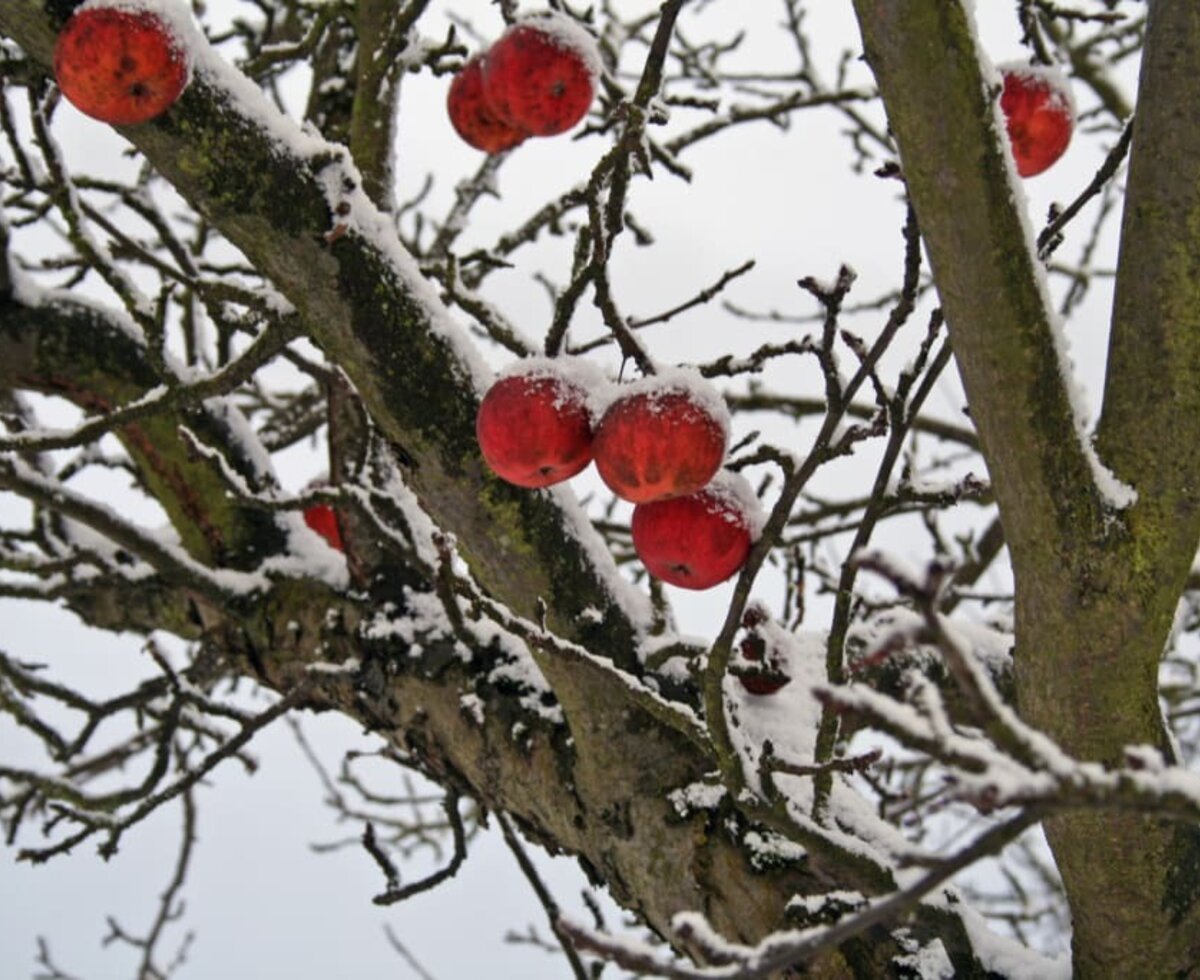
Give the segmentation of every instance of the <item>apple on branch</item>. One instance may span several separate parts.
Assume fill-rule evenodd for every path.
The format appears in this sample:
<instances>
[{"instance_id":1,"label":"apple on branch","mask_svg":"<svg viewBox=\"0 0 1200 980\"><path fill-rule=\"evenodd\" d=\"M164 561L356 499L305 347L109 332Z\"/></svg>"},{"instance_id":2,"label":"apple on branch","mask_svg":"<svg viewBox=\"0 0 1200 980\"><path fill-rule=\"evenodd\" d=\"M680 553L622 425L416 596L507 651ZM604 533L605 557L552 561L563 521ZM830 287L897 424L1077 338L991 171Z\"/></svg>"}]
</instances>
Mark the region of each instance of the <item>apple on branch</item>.
<instances>
[{"instance_id":1,"label":"apple on branch","mask_svg":"<svg viewBox=\"0 0 1200 980\"><path fill-rule=\"evenodd\" d=\"M336 512L331 505L323 503L316 503L306 508L303 512L303 517L307 526L321 536L334 549L340 552L344 550L340 527Z\"/></svg>"},{"instance_id":2,"label":"apple on branch","mask_svg":"<svg viewBox=\"0 0 1200 980\"><path fill-rule=\"evenodd\" d=\"M452 81L447 94L447 110L450 121L458 135L471 146L490 154L496 154L515 147L525 140L530 133L502 122L490 108L484 96L482 74L483 56L477 55L470 59Z\"/></svg>"},{"instance_id":3,"label":"apple on branch","mask_svg":"<svg viewBox=\"0 0 1200 980\"><path fill-rule=\"evenodd\" d=\"M1023 178L1043 173L1064 154L1071 140L1074 120L1074 108L1066 78L1056 69L1037 66L1010 65L1000 67L1003 87L1000 104L1018 173Z\"/></svg>"},{"instance_id":4,"label":"apple on branch","mask_svg":"<svg viewBox=\"0 0 1200 980\"><path fill-rule=\"evenodd\" d=\"M189 81L190 67L184 50L173 29L152 11L89 5L72 14L57 38L53 61L56 82L65 97L81 112L101 121L117 125L130 125L148 121L164 113L177 100Z\"/></svg>"},{"instance_id":5,"label":"apple on branch","mask_svg":"<svg viewBox=\"0 0 1200 980\"><path fill-rule=\"evenodd\" d=\"M694 493L709 483L723 462L728 442L728 414L719 393L700 377L677 368L628 385L608 407L597 426L593 449L599 474L607 486L620 497L636 504Z\"/></svg>"},{"instance_id":6,"label":"apple on branch","mask_svg":"<svg viewBox=\"0 0 1200 980\"><path fill-rule=\"evenodd\" d=\"M746 632L739 644L741 660L731 665L730 672L734 674L746 692L756 696L771 696L791 682L791 677L785 672L786 658L768 641L761 628L770 622L770 613L763 604L753 601L748 603L742 617L742 625Z\"/></svg>"},{"instance_id":7,"label":"apple on branch","mask_svg":"<svg viewBox=\"0 0 1200 980\"><path fill-rule=\"evenodd\" d=\"M512 128L537 136L552 136L569 130L585 116L594 98L602 63L593 38L572 19L559 13L518 21L495 42L485 57L482 68L483 93L493 114Z\"/></svg>"},{"instance_id":8,"label":"apple on branch","mask_svg":"<svg viewBox=\"0 0 1200 980\"><path fill-rule=\"evenodd\" d=\"M532 358L516 363L493 384L483 399L476 418L476 436L484 459L495 474L510 483L527 488L539 488L562 482L582 471L592 459L592 428L587 396L591 381L584 375L584 365L542 358Z\"/></svg>"},{"instance_id":9,"label":"apple on branch","mask_svg":"<svg viewBox=\"0 0 1200 980\"><path fill-rule=\"evenodd\" d=\"M761 532L762 522L761 510L750 486L741 476L723 472L697 493L639 504L634 509L631 526L634 549L650 574L671 585L694 590L708 589L726 580L742 568L753 542Z\"/></svg>"}]
</instances>

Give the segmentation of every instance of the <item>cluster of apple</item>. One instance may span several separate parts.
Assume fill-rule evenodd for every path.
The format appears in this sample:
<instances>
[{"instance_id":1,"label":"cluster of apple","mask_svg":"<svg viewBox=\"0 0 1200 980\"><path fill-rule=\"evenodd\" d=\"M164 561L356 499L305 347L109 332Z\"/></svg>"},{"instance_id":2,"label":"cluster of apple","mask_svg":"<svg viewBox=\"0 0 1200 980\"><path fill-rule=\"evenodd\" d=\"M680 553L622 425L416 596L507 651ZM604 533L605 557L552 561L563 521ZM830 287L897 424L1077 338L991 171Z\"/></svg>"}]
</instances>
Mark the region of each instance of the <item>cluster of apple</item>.
<instances>
[{"instance_id":1,"label":"cluster of apple","mask_svg":"<svg viewBox=\"0 0 1200 980\"><path fill-rule=\"evenodd\" d=\"M593 41L582 28L563 15L549 15L523 20L512 25L486 52L472 57L454 78L448 90L447 111L454 129L470 145L491 154L511 149L531 136L553 136L567 131L582 119L593 101L600 63Z\"/></svg>"},{"instance_id":2,"label":"cluster of apple","mask_svg":"<svg viewBox=\"0 0 1200 980\"><path fill-rule=\"evenodd\" d=\"M1046 170L1064 154L1071 140L1074 118L1074 111L1069 89L1058 70L1028 66L1008 65L1000 68L1003 85L1000 103L1018 174L1022 177L1036 176Z\"/></svg>"},{"instance_id":3,"label":"cluster of apple","mask_svg":"<svg viewBox=\"0 0 1200 980\"><path fill-rule=\"evenodd\" d=\"M726 580L742 567L757 531L759 516L756 498L742 477L719 472L728 443L727 418L719 394L691 375L672 370L618 388L601 412L595 399L613 394L563 359L527 359L508 369L487 391L476 418L476 435L484 460L499 477L520 487L537 488L559 483L581 472L593 459L601 479L619 497L635 504L631 526L634 548L648 571L664 582L690 589L705 589Z\"/></svg>"},{"instance_id":4,"label":"cluster of apple","mask_svg":"<svg viewBox=\"0 0 1200 980\"><path fill-rule=\"evenodd\" d=\"M56 39L53 63L57 85L65 97L80 111L103 122L118 125L131 125L146 122L162 114L177 100L191 78L188 58L173 29L153 12L122 6L87 6L73 12Z\"/></svg>"}]
</instances>

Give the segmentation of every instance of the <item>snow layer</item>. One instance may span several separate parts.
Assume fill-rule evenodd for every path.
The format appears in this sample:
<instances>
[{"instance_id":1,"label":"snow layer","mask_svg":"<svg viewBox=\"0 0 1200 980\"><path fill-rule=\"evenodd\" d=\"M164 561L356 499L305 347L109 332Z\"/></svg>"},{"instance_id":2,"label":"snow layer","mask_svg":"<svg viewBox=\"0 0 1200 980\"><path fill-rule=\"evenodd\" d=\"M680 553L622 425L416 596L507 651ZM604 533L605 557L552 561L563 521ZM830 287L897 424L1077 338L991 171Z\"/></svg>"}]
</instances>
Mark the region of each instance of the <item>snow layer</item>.
<instances>
[{"instance_id":1,"label":"snow layer","mask_svg":"<svg viewBox=\"0 0 1200 980\"><path fill-rule=\"evenodd\" d=\"M588 72L594 90L604 70L604 64L595 38L574 18L556 11L548 11L521 17L506 31L505 35L521 27L534 28L544 34L558 46L578 55Z\"/></svg>"},{"instance_id":2,"label":"snow layer","mask_svg":"<svg viewBox=\"0 0 1200 980\"><path fill-rule=\"evenodd\" d=\"M615 400L641 395L663 396L669 394L682 394L719 425L725 433L725 439L728 444L731 423L727 406L718 389L694 368L679 365L679 367L659 367L656 374L625 384L608 386L594 391L593 413L599 417Z\"/></svg>"}]
</instances>

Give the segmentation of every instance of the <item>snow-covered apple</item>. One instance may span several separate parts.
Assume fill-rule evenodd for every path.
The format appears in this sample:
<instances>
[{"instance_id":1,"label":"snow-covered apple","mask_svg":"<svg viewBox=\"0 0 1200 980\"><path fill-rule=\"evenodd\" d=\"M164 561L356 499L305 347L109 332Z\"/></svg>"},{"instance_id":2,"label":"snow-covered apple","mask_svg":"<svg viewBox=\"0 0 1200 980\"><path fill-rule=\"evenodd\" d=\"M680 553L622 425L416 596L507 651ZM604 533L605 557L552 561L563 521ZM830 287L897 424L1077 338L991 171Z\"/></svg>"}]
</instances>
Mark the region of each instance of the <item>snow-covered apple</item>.
<instances>
[{"instance_id":1,"label":"snow-covered apple","mask_svg":"<svg viewBox=\"0 0 1200 980\"><path fill-rule=\"evenodd\" d=\"M468 61L452 81L447 94L447 109L449 118L457 134L471 146L490 154L498 153L512 148L524 141L529 134L502 122L490 108L484 97L482 77L483 56L477 55Z\"/></svg>"},{"instance_id":2,"label":"snow-covered apple","mask_svg":"<svg viewBox=\"0 0 1200 980\"><path fill-rule=\"evenodd\" d=\"M316 503L306 508L303 513L303 517L307 526L323 537L330 546L338 551L344 551L344 547L337 515L333 507L324 503Z\"/></svg>"},{"instance_id":3,"label":"snow-covered apple","mask_svg":"<svg viewBox=\"0 0 1200 980\"><path fill-rule=\"evenodd\" d=\"M726 580L741 568L761 527L760 515L753 493L743 479L730 474L723 474L698 493L640 504L633 509L632 536L636 552L649 573L668 584L694 590L707 589Z\"/></svg>"},{"instance_id":4,"label":"snow-covered apple","mask_svg":"<svg viewBox=\"0 0 1200 980\"><path fill-rule=\"evenodd\" d=\"M1024 178L1040 174L1052 165L1065 153L1072 137L1074 113L1068 86L1061 73L1054 69L1011 65L1001 68L1003 87L1000 102L1018 174Z\"/></svg>"},{"instance_id":5,"label":"snow-covered apple","mask_svg":"<svg viewBox=\"0 0 1200 980\"><path fill-rule=\"evenodd\" d=\"M483 457L491 469L504 480L522 487L539 488L562 482L583 470L592 459L592 429L586 387L555 361L544 359L530 359L517 364L494 383L483 398L476 420L476 435Z\"/></svg>"},{"instance_id":6,"label":"snow-covered apple","mask_svg":"<svg viewBox=\"0 0 1200 980\"><path fill-rule=\"evenodd\" d=\"M755 631L743 638L739 646L743 663L738 665L736 676L743 687L748 693L758 696L768 696L777 692L789 683L791 679L782 670L781 658L773 651L769 650L765 639Z\"/></svg>"},{"instance_id":7,"label":"snow-covered apple","mask_svg":"<svg viewBox=\"0 0 1200 980\"><path fill-rule=\"evenodd\" d=\"M549 16L518 22L508 29L488 51L482 67L483 91L491 110L496 117L513 128L537 136L551 136L567 131L583 118L594 99L599 60L592 38L570 19L562 16Z\"/></svg>"},{"instance_id":8,"label":"snow-covered apple","mask_svg":"<svg viewBox=\"0 0 1200 980\"><path fill-rule=\"evenodd\" d=\"M593 448L598 472L608 487L619 496L636 504L692 493L708 484L724 459L728 438L728 417L719 396L698 383L679 384L657 376L637 383L610 404L598 424Z\"/></svg>"},{"instance_id":9,"label":"snow-covered apple","mask_svg":"<svg viewBox=\"0 0 1200 980\"><path fill-rule=\"evenodd\" d=\"M80 111L103 122L122 126L145 122L160 115L172 106L189 82L188 59L173 30L157 15L149 11L98 6L81 8L71 16L57 38L54 54L54 73L62 94Z\"/></svg>"}]
</instances>

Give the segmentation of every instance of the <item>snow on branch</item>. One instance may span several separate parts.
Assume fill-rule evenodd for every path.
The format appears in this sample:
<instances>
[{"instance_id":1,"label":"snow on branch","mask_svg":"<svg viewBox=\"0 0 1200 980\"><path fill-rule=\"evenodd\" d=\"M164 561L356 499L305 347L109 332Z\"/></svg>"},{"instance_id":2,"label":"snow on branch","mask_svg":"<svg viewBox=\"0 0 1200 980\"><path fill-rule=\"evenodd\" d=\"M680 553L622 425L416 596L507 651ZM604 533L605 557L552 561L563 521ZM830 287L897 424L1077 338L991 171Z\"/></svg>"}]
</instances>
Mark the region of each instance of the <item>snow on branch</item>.
<instances>
[{"instance_id":1,"label":"snow on branch","mask_svg":"<svg viewBox=\"0 0 1200 980\"><path fill-rule=\"evenodd\" d=\"M909 674L910 703L902 703L861 683L822 686L814 693L837 711L858 715L904 745L923 751L949 766L955 796L986 812L1008 807L1036 807L1045 812L1090 807L1134 810L1185 821L1200 819L1200 775L1167 763L1159 751L1147 746L1126 747L1124 764L1116 768L1071 758L1046 735L1023 722L1006 703L966 637L937 608L949 569L934 563L922 578L876 552L857 556L859 566L877 572L913 602L923 621L918 629L897 637L901 643L930 642L940 651L950 673L974 715L978 729L964 729L952 723L937 688L915 671Z\"/></svg>"}]
</instances>

